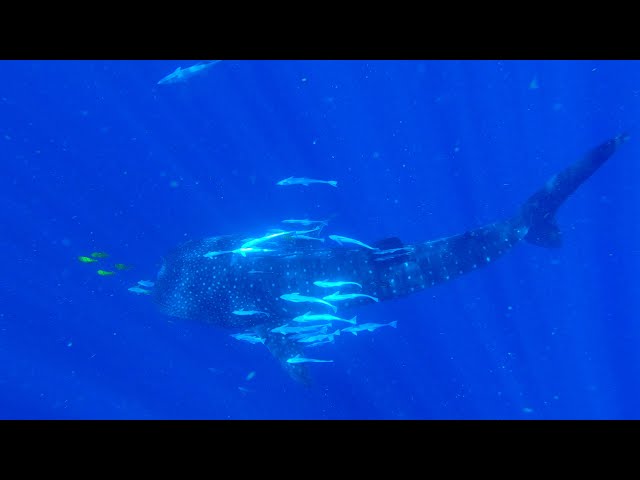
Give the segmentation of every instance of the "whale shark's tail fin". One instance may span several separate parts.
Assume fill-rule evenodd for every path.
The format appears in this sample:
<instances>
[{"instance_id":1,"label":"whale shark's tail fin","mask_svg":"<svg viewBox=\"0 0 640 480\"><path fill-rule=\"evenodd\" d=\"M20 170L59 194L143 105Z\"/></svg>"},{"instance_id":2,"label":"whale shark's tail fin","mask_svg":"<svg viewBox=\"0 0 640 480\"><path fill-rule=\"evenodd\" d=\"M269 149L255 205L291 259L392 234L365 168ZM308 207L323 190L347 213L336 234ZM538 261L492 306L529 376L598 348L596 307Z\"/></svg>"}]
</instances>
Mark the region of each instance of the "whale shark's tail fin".
<instances>
[{"instance_id":1,"label":"whale shark's tail fin","mask_svg":"<svg viewBox=\"0 0 640 480\"><path fill-rule=\"evenodd\" d=\"M621 144L628 140L629 135L625 133L607 141L593 149L584 157L548 180L544 187L531 196L524 204L521 211L521 218L528 230L524 239L533 244L549 248L560 247L562 243L562 237L555 218L556 211L569 196L603 164L608 160Z\"/></svg>"}]
</instances>

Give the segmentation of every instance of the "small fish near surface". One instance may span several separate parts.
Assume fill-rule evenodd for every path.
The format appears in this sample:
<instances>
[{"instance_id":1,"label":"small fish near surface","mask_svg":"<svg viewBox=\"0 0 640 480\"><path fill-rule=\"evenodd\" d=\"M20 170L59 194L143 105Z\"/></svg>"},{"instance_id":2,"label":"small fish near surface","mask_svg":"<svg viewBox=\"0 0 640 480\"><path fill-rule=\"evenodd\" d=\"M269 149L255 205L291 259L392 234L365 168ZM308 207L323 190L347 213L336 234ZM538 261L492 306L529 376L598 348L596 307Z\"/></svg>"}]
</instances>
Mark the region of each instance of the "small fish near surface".
<instances>
[{"instance_id":1,"label":"small fish near surface","mask_svg":"<svg viewBox=\"0 0 640 480\"><path fill-rule=\"evenodd\" d=\"M323 180L312 179L303 177L289 177L280 181L276 185L280 186L284 186L299 185L308 186L311 184L327 184L337 188L337 181L331 180L327 181Z\"/></svg>"},{"instance_id":2,"label":"small fish near surface","mask_svg":"<svg viewBox=\"0 0 640 480\"><path fill-rule=\"evenodd\" d=\"M183 69L179 67L173 72L159 80L156 84L163 85L181 83L183 83L195 76L200 74L212 66L220 62L222 60L214 60L206 63L200 63Z\"/></svg>"}]
</instances>

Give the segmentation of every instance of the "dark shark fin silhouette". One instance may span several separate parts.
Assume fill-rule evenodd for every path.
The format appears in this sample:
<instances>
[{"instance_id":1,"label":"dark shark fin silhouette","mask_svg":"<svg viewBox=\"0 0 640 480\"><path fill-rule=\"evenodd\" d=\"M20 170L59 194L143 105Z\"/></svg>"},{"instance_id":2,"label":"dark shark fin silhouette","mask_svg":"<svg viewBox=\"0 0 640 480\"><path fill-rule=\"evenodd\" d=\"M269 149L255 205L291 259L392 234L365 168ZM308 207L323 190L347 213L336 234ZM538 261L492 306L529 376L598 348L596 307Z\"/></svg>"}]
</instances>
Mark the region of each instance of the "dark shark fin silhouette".
<instances>
[{"instance_id":1,"label":"dark shark fin silhouette","mask_svg":"<svg viewBox=\"0 0 640 480\"><path fill-rule=\"evenodd\" d=\"M309 387L311 381L307 365L303 364L290 364L286 360L302 353L303 349L302 345L292 340L287 336L281 334L263 330L262 334L265 339L264 345L268 348L271 353L280 363L283 369L295 380ZM282 324L287 323L283 319Z\"/></svg>"},{"instance_id":2,"label":"dark shark fin silhouette","mask_svg":"<svg viewBox=\"0 0 640 480\"><path fill-rule=\"evenodd\" d=\"M521 211L522 220L528 229L524 239L533 244L549 248L556 248L562 246L562 236L555 219L556 212L565 200L585 181L609 159L619 146L629 139L629 135L625 133L617 136L601 144L587 153L584 157L549 179L543 188L534 193L524 204Z\"/></svg>"},{"instance_id":3,"label":"dark shark fin silhouette","mask_svg":"<svg viewBox=\"0 0 640 480\"><path fill-rule=\"evenodd\" d=\"M372 246L382 250L385 250L404 247L403 242L399 238L395 237L384 238L373 243Z\"/></svg>"},{"instance_id":4,"label":"dark shark fin silhouette","mask_svg":"<svg viewBox=\"0 0 640 480\"><path fill-rule=\"evenodd\" d=\"M558 248L562 246L562 234L553 215L545 219L537 222L530 227L528 232L523 239L527 240L530 243L541 247L550 248Z\"/></svg>"}]
</instances>

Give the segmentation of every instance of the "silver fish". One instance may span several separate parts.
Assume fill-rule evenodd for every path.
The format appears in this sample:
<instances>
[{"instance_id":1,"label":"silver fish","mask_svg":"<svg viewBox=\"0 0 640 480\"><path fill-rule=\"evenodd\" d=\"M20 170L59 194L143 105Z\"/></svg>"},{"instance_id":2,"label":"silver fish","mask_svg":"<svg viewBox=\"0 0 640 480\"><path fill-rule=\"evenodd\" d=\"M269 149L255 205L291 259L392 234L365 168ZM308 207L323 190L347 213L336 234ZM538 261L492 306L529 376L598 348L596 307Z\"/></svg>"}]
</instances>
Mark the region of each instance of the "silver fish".
<instances>
[{"instance_id":1,"label":"silver fish","mask_svg":"<svg viewBox=\"0 0 640 480\"><path fill-rule=\"evenodd\" d=\"M379 299L370 295L353 293L347 294L340 294L340 292L335 292L330 295L323 297L323 300L334 301L340 301L363 297L369 298L375 301L375 302L379 302Z\"/></svg>"},{"instance_id":2,"label":"silver fish","mask_svg":"<svg viewBox=\"0 0 640 480\"><path fill-rule=\"evenodd\" d=\"M314 183L323 184L328 184L334 187L337 187L337 181L331 180L329 181L312 179L308 178L300 177L289 177L280 181L275 184L281 186L296 185L300 185L307 186Z\"/></svg>"},{"instance_id":3,"label":"silver fish","mask_svg":"<svg viewBox=\"0 0 640 480\"><path fill-rule=\"evenodd\" d=\"M378 249L365 244L364 243L357 240L342 236L336 235L329 235L329 238L335 241L340 245L342 245L345 243L349 243L353 244L369 249L374 250L378 250Z\"/></svg>"},{"instance_id":4,"label":"silver fish","mask_svg":"<svg viewBox=\"0 0 640 480\"><path fill-rule=\"evenodd\" d=\"M313 343L326 340L333 341L335 336L341 334L339 329L334 332L330 334L306 335L302 338L297 340L300 343Z\"/></svg>"},{"instance_id":5,"label":"silver fish","mask_svg":"<svg viewBox=\"0 0 640 480\"><path fill-rule=\"evenodd\" d=\"M350 319L345 319L341 318L328 314L311 314L311 311L304 314L294 318L292 320L301 323L319 321L325 321L332 322L337 321L349 323L353 325L357 324L357 315Z\"/></svg>"},{"instance_id":6,"label":"silver fish","mask_svg":"<svg viewBox=\"0 0 640 480\"><path fill-rule=\"evenodd\" d=\"M375 252L374 253L374 254L379 255L384 255L389 254L400 251L410 252L413 251L413 247L398 247L400 248L395 248L383 250L379 250Z\"/></svg>"},{"instance_id":7,"label":"silver fish","mask_svg":"<svg viewBox=\"0 0 640 480\"><path fill-rule=\"evenodd\" d=\"M331 363L334 361L332 360L324 360L308 358L303 357L299 354L286 360L288 364L289 363L291 364L306 363Z\"/></svg>"},{"instance_id":8,"label":"silver fish","mask_svg":"<svg viewBox=\"0 0 640 480\"><path fill-rule=\"evenodd\" d=\"M215 60L205 63L200 63L183 69L179 67L173 72L159 80L156 84L162 85L180 83L185 82L194 76L199 74L213 65L220 62L222 60Z\"/></svg>"},{"instance_id":9,"label":"silver fish","mask_svg":"<svg viewBox=\"0 0 640 480\"><path fill-rule=\"evenodd\" d=\"M362 285L358 283L349 281L313 281L314 285L324 288L329 288L340 287L346 285L355 285L359 287L360 288L362 288Z\"/></svg>"},{"instance_id":10,"label":"silver fish","mask_svg":"<svg viewBox=\"0 0 640 480\"><path fill-rule=\"evenodd\" d=\"M233 253L233 251L212 251L202 255L207 258L211 258L217 256L229 253Z\"/></svg>"},{"instance_id":11,"label":"silver fish","mask_svg":"<svg viewBox=\"0 0 640 480\"><path fill-rule=\"evenodd\" d=\"M260 311L250 310L239 309L232 312L233 314L241 316L250 315L264 315L269 316L269 313Z\"/></svg>"},{"instance_id":12,"label":"silver fish","mask_svg":"<svg viewBox=\"0 0 640 480\"><path fill-rule=\"evenodd\" d=\"M135 286L130 288L129 287L128 291L138 294L144 294L148 295L152 293L150 292L152 291L146 290L137 286Z\"/></svg>"},{"instance_id":13,"label":"silver fish","mask_svg":"<svg viewBox=\"0 0 640 480\"><path fill-rule=\"evenodd\" d=\"M238 253L245 257L247 253L259 253L270 252L274 251L273 249L269 249L256 247L241 247L230 252L233 253Z\"/></svg>"},{"instance_id":14,"label":"silver fish","mask_svg":"<svg viewBox=\"0 0 640 480\"><path fill-rule=\"evenodd\" d=\"M284 335L291 334L296 334L308 332L312 331L319 333L326 333L328 325L324 324L320 324L305 326L290 326L287 324L271 329L271 332L276 333L280 333Z\"/></svg>"},{"instance_id":15,"label":"silver fish","mask_svg":"<svg viewBox=\"0 0 640 480\"><path fill-rule=\"evenodd\" d=\"M317 346L324 345L330 343L334 343L333 337L332 339L327 339L311 343L307 344L304 345L304 348L316 347Z\"/></svg>"},{"instance_id":16,"label":"silver fish","mask_svg":"<svg viewBox=\"0 0 640 480\"><path fill-rule=\"evenodd\" d=\"M234 337L236 339L241 341L245 341L252 344L262 343L263 345L265 342L265 338L259 337L259 336L247 333L239 333L237 334L231 334L230 336Z\"/></svg>"},{"instance_id":17,"label":"silver fish","mask_svg":"<svg viewBox=\"0 0 640 480\"><path fill-rule=\"evenodd\" d=\"M349 332L357 336L357 333L366 330L372 332L377 329L385 326L389 326L393 328L397 328L397 321L393 321L387 324L367 323L359 325L352 327L347 327L342 329L343 332Z\"/></svg>"},{"instance_id":18,"label":"silver fish","mask_svg":"<svg viewBox=\"0 0 640 480\"><path fill-rule=\"evenodd\" d=\"M255 245L269 241L280 236L298 233L293 231L279 231L281 232L274 233L258 238L249 240L242 244L238 250L240 250L255 247Z\"/></svg>"},{"instance_id":19,"label":"silver fish","mask_svg":"<svg viewBox=\"0 0 640 480\"><path fill-rule=\"evenodd\" d=\"M303 302L312 303L318 303L326 305L332 308L336 313L337 307L322 299L301 295L297 293L284 294L280 296L281 299L292 302L297 303L305 303Z\"/></svg>"}]
</instances>

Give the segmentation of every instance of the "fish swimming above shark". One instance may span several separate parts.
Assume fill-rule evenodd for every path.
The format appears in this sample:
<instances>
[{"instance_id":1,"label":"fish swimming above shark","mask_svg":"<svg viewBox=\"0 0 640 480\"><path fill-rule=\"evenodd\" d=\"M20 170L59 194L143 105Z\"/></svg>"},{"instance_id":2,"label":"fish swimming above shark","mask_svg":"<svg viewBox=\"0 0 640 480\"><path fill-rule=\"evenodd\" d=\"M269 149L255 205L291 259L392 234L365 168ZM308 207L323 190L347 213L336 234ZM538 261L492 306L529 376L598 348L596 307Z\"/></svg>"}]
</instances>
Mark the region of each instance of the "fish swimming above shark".
<instances>
[{"instance_id":1,"label":"fish swimming above shark","mask_svg":"<svg viewBox=\"0 0 640 480\"><path fill-rule=\"evenodd\" d=\"M353 244L365 248L372 250L378 250L378 248L370 246L358 240L334 234L335 235L329 235L330 239L335 241L340 245L349 244Z\"/></svg>"},{"instance_id":2,"label":"fish swimming above shark","mask_svg":"<svg viewBox=\"0 0 640 480\"><path fill-rule=\"evenodd\" d=\"M357 325L356 326L343 328L341 331L346 332L350 332L357 337L357 332L367 331L372 332L379 328L386 326L389 326L393 328L397 328L397 321L393 321L386 324L368 323Z\"/></svg>"},{"instance_id":3,"label":"fish swimming above shark","mask_svg":"<svg viewBox=\"0 0 640 480\"><path fill-rule=\"evenodd\" d=\"M286 360L286 362L291 364L304 363L330 363L334 361L332 360L327 360L315 359L303 357L299 354Z\"/></svg>"},{"instance_id":4,"label":"fish swimming above shark","mask_svg":"<svg viewBox=\"0 0 640 480\"><path fill-rule=\"evenodd\" d=\"M209 252L231 252L243 245L246 235L222 235L183 243L167 254L159 271L151 295L160 311L168 315L203 322L249 336L235 337L260 343L254 348L266 347L292 377L305 383L309 381L308 363L320 362L303 356L306 346L321 345L324 341L308 345L291 338L301 325L293 320L299 316L327 313L327 305L342 312L365 305L375 305L371 298L385 301L416 293L488 266L523 241L540 247L555 248L561 246L562 238L555 215L566 199L610 158L629 137L621 134L604 142L551 178L508 217L452 236L408 244L395 237L372 242L366 249L354 244L352 249L332 242L312 242L283 235L269 238L269 251L257 251L247 255L205 255ZM322 298L328 298L326 287L313 284L320 279L330 279L334 282L358 282L362 296L353 295L333 305ZM353 333L374 326L364 324L346 329ZM237 315L238 311L257 311L265 314Z\"/></svg>"},{"instance_id":5,"label":"fish swimming above shark","mask_svg":"<svg viewBox=\"0 0 640 480\"><path fill-rule=\"evenodd\" d=\"M195 76L199 75L203 72L222 60L214 60L207 62L201 63L182 69L181 67L177 67L175 71L164 77L156 83L162 85L179 83L183 83Z\"/></svg>"}]
</instances>

